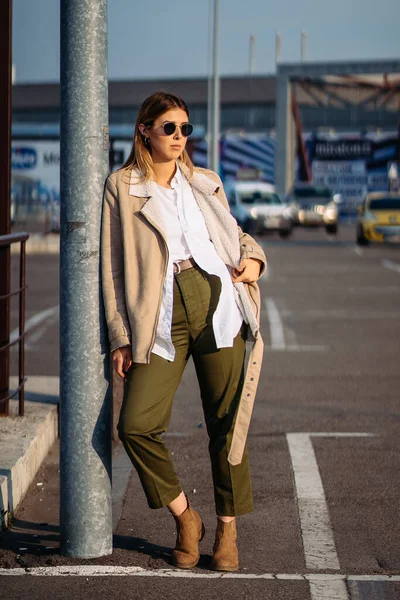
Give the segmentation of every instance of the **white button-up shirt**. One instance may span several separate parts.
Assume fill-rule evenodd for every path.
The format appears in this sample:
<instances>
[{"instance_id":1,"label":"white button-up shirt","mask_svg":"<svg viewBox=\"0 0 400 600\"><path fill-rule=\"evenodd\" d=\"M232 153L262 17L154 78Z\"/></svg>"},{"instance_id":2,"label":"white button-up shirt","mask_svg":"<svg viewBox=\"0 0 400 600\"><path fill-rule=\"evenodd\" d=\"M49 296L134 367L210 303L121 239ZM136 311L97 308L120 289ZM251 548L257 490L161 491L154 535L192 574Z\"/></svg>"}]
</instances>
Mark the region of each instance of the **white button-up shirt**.
<instances>
[{"instance_id":1,"label":"white button-up shirt","mask_svg":"<svg viewBox=\"0 0 400 600\"><path fill-rule=\"evenodd\" d=\"M164 231L169 251L169 261L163 289L163 294L155 342L152 352L168 360L173 361L175 357L175 350L171 337L171 329L173 306L173 265L175 261L186 259L192 256L201 269L210 274L218 276L221 281L221 290L218 304L213 316L213 327L217 348L231 347L243 321L243 317L235 300L233 285L229 271L224 263L217 253L213 244L210 239L204 218L197 203L190 185L178 168L171 184L171 189L162 187L153 182L153 194L159 203L164 223Z\"/></svg>"}]
</instances>

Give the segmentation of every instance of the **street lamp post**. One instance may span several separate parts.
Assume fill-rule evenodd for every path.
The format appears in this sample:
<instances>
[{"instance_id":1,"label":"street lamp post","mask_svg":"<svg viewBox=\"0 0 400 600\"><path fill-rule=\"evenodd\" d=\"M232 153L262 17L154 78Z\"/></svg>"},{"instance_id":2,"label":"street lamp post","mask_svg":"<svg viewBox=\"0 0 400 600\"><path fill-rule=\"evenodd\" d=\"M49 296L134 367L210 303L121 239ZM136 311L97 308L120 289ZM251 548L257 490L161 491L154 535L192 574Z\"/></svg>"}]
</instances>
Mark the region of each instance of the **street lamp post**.
<instances>
[{"instance_id":1,"label":"street lamp post","mask_svg":"<svg viewBox=\"0 0 400 600\"><path fill-rule=\"evenodd\" d=\"M219 173L219 144L220 122L220 87L219 64L219 0L214 0L213 5L213 48L212 71L212 100L211 123L211 143L209 147L211 146L211 168L217 173Z\"/></svg>"},{"instance_id":2,"label":"street lamp post","mask_svg":"<svg viewBox=\"0 0 400 600\"><path fill-rule=\"evenodd\" d=\"M60 298L60 505L61 553L72 557L91 558L112 554L111 473L111 402L109 396L107 342L106 326L103 312L100 279L100 232L102 197L104 185L108 172L108 94L107 65L107 0L61 0L61 175Z\"/></svg>"}]
</instances>

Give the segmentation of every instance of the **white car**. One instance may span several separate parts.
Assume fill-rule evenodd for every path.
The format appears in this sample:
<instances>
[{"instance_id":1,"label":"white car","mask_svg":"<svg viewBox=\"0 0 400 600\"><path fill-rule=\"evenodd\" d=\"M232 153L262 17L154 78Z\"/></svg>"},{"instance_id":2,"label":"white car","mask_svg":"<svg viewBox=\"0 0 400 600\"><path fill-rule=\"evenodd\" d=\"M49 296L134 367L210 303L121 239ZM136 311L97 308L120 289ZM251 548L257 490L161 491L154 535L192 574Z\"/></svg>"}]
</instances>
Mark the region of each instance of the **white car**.
<instances>
[{"instance_id":1,"label":"white car","mask_svg":"<svg viewBox=\"0 0 400 600\"><path fill-rule=\"evenodd\" d=\"M267 232L278 232L281 237L287 237L292 233L293 223L288 205L282 201L276 192L274 186L266 182L260 181L239 181L234 180L223 183L226 192L232 215L234 216L243 230L248 233L256 233L261 234Z\"/></svg>"}]
</instances>

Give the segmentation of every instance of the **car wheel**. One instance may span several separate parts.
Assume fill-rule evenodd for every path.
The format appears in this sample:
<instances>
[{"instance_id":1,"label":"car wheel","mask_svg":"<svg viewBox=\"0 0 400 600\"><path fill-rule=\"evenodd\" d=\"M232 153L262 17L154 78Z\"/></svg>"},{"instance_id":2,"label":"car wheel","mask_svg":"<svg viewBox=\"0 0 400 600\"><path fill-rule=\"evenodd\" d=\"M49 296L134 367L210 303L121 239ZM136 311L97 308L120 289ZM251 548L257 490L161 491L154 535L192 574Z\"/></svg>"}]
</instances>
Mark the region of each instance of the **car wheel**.
<instances>
[{"instance_id":1,"label":"car wheel","mask_svg":"<svg viewBox=\"0 0 400 600\"><path fill-rule=\"evenodd\" d=\"M252 235L256 233L257 224L256 221L255 221L251 219L248 219L242 224L242 228L244 232L249 234Z\"/></svg>"},{"instance_id":2,"label":"car wheel","mask_svg":"<svg viewBox=\"0 0 400 600\"><path fill-rule=\"evenodd\" d=\"M337 234L338 230L338 228L337 224L334 224L330 225L326 225L326 227L325 228L327 233L333 234Z\"/></svg>"},{"instance_id":3,"label":"car wheel","mask_svg":"<svg viewBox=\"0 0 400 600\"><path fill-rule=\"evenodd\" d=\"M365 246L369 244L369 240L365 237L363 229L361 225L357 227L357 236L356 240L358 245Z\"/></svg>"},{"instance_id":4,"label":"car wheel","mask_svg":"<svg viewBox=\"0 0 400 600\"><path fill-rule=\"evenodd\" d=\"M282 238L287 238L293 233L292 228L288 229L280 230L279 232L279 236Z\"/></svg>"}]
</instances>

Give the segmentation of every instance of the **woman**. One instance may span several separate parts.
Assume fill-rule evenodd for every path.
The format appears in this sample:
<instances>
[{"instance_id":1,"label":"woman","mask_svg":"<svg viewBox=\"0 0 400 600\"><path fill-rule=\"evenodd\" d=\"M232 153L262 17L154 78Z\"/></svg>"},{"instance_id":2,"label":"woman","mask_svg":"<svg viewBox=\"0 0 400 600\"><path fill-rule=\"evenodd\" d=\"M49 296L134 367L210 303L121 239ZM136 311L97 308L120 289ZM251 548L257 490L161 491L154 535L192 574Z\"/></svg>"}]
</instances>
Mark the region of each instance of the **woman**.
<instances>
[{"instance_id":1,"label":"woman","mask_svg":"<svg viewBox=\"0 0 400 600\"><path fill-rule=\"evenodd\" d=\"M211 171L194 168L185 150L187 139L193 130L187 106L181 98L158 91L145 100L138 112L132 150L125 166L108 177L104 198L102 232L102 276L104 300L114 369L125 380L124 395L118 426L119 436L140 477L149 506L153 508L168 507L177 524L177 542L172 557L173 565L183 568L193 568L199 560L199 542L204 534L204 524L183 492L161 435L168 427L174 395L189 357L193 357L200 389L208 435L217 517L217 526L212 565L214 570L233 571L238 569L235 516L252 511L251 485L245 441L258 378L262 352L262 341L258 331L259 297L256 281L264 271L266 262L263 251L250 236L243 234L230 214L220 178ZM245 343L248 337L254 343L244 384Z\"/></svg>"}]
</instances>

